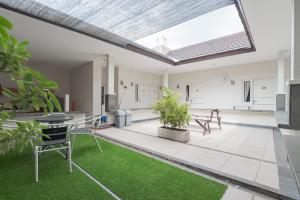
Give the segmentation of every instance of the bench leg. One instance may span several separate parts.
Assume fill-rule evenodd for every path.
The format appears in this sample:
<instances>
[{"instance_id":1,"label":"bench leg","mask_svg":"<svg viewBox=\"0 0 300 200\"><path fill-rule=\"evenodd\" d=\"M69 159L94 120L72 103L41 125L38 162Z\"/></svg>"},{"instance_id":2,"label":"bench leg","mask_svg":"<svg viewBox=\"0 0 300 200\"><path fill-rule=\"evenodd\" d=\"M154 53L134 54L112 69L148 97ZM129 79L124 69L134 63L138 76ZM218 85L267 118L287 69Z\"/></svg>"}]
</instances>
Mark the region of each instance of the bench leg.
<instances>
[{"instance_id":1,"label":"bench leg","mask_svg":"<svg viewBox=\"0 0 300 200\"><path fill-rule=\"evenodd\" d=\"M198 125L199 125L204 129L203 134L204 136L205 134L206 129L205 122L203 125L199 120L195 120Z\"/></svg>"},{"instance_id":2,"label":"bench leg","mask_svg":"<svg viewBox=\"0 0 300 200\"><path fill-rule=\"evenodd\" d=\"M221 120L218 116L217 121L218 119L218 123L220 130L222 129L221 124Z\"/></svg>"},{"instance_id":3,"label":"bench leg","mask_svg":"<svg viewBox=\"0 0 300 200\"><path fill-rule=\"evenodd\" d=\"M207 128L207 122L205 122L203 128L204 128L203 135L204 136L208 129Z\"/></svg>"}]
</instances>

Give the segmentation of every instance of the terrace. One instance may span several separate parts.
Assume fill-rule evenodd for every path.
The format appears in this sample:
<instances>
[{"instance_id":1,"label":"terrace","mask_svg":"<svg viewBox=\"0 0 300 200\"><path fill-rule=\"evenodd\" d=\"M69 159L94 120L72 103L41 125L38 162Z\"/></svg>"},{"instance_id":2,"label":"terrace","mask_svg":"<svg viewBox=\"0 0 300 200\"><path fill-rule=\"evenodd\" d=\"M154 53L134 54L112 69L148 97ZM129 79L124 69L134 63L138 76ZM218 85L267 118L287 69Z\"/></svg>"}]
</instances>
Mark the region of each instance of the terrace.
<instances>
[{"instance_id":1,"label":"terrace","mask_svg":"<svg viewBox=\"0 0 300 200\"><path fill-rule=\"evenodd\" d=\"M85 1L13 0L0 0L0 15L11 21L14 26L10 33L20 41L29 40L28 50L33 54L25 65L42 72L48 79L58 82L58 88L52 91L62 107L63 112L55 115L70 117L65 121L58 121L58 125L50 121L41 130L66 127L65 138L70 143L71 155L61 150L38 154L38 183L36 177L36 153L32 156L31 138L21 152L14 150L4 153L7 146L2 140L5 130L16 130L16 121L5 121L3 128L0 114L0 199L178 199L228 200L289 199L300 199L299 190L300 166L299 157L299 98L300 62L298 58L300 43L296 36L300 34L299 22L300 4L295 0L260 1L256 0L136 1L127 0L110 2L98 0ZM20 83L16 84L0 67L0 113L17 111L13 119L25 123L29 121L43 119L41 111L36 109L32 99L29 104L32 108L29 113L18 110L5 94L5 88L15 92L20 90ZM188 137L162 135L161 129L188 132ZM157 107L157 102L164 103L162 108L171 108L167 117ZM168 97L168 89L177 96L176 105ZM77 128L87 130L89 134L80 134L75 137ZM210 117L213 110L220 111L220 120L217 116ZM172 120L184 124L173 127ZM51 147L41 143L41 151ZM72 174L68 164L67 159L72 164ZM5 37L0 28L1 39ZM122 113L128 111L127 119ZM88 116L95 116L91 122ZM80 124L82 118L88 121ZM166 119L172 121L165 124Z\"/></svg>"}]
</instances>

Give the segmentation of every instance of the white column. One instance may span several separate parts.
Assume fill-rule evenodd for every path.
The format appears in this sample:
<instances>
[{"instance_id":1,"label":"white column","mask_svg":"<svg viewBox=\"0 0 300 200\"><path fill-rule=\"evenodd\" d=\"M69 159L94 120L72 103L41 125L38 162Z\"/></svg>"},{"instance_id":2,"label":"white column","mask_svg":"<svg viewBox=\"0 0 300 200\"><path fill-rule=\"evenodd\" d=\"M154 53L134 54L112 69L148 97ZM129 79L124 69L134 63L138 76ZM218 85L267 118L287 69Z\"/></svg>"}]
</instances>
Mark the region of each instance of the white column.
<instances>
[{"instance_id":1,"label":"white column","mask_svg":"<svg viewBox=\"0 0 300 200\"><path fill-rule=\"evenodd\" d=\"M300 1L298 0L292 0L292 13L291 11L292 17L292 31L291 43L292 41L291 48L291 80L300 80L300 35Z\"/></svg>"},{"instance_id":2,"label":"white column","mask_svg":"<svg viewBox=\"0 0 300 200\"><path fill-rule=\"evenodd\" d=\"M278 53L278 57L277 74L277 94L284 94L285 92L285 51L281 51Z\"/></svg>"},{"instance_id":3,"label":"white column","mask_svg":"<svg viewBox=\"0 0 300 200\"><path fill-rule=\"evenodd\" d=\"M163 87L168 88L168 70L164 70L162 79L162 83Z\"/></svg>"},{"instance_id":4,"label":"white column","mask_svg":"<svg viewBox=\"0 0 300 200\"><path fill-rule=\"evenodd\" d=\"M107 89L107 94L115 94L114 89L114 63L113 59L109 54L107 57L107 87L108 91Z\"/></svg>"},{"instance_id":5,"label":"white column","mask_svg":"<svg viewBox=\"0 0 300 200\"><path fill-rule=\"evenodd\" d=\"M93 88L92 92L93 96L92 98L93 104L93 115L100 115L101 113L101 95L102 77L102 67L103 59L97 59L93 60L93 82L92 84Z\"/></svg>"}]
</instances>

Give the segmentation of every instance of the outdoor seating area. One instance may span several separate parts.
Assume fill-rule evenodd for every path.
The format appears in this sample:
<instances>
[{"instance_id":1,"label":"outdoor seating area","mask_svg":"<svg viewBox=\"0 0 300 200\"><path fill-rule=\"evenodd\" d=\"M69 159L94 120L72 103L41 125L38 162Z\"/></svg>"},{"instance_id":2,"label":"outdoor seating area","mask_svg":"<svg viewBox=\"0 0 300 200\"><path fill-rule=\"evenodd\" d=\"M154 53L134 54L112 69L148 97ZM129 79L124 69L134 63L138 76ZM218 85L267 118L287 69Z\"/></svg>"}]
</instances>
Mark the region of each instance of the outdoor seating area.
<instances>
[{"instance_id":1,"label":"outdoor seating area","mask_svg":"<svg viewBox=\"0 0 300 200\"><path fill-rule=\"evenodd\" d=\"M107 128L106 124L107 120L107 116L103 116L99 115L86 117L70 122L74 117L67 115L63 113L52 113L46 116L35 117L35 120L42 123L41 134L43 135L39 136L37 132L30 142L33 150L34 158L34 166L35 182L39 182L39 161L42 153L54 151L60 151L68 162L68 171L72 174L72 147L74 146L77 135L85 135L89 136L94 139L95 144L100 152L102 152L101 147L95 135L96 131L102 128ZM22 124L27 122L25 121L9 120L7 125L6 123L3 128L11 130L16 128L18 124ZM36 144L35 137L40 138Z\"/></svg>"},{"instance_id":2,"label":"outdoor seating area","mask_svg":"<svg viewBox=\"0 0 300 200\"><path fill-rule=\"evenodd\" d=\"M118 0L113 1L95 0L59 0L0 0L0 200L228 200L300 200L300 39L300 0Z\"/></svg>"}]
</instances>

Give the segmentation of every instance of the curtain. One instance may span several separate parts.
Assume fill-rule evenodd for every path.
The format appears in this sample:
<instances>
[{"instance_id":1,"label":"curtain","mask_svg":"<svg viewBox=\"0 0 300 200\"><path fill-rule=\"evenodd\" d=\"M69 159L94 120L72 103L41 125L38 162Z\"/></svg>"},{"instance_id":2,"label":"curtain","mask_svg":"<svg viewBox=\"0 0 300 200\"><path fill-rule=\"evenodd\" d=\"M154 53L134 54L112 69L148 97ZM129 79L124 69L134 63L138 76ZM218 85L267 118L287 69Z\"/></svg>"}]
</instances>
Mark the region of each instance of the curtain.
<instances>
[{"instance_id":1,"label":"curtain","mask_svg":"<svg viewBox=\"0 0 300 200\"><path fill-rule=\"evenodd\" d=\"M250 81L244 81L244 102L250 102Z\"/></svg>"}]
</instances>

